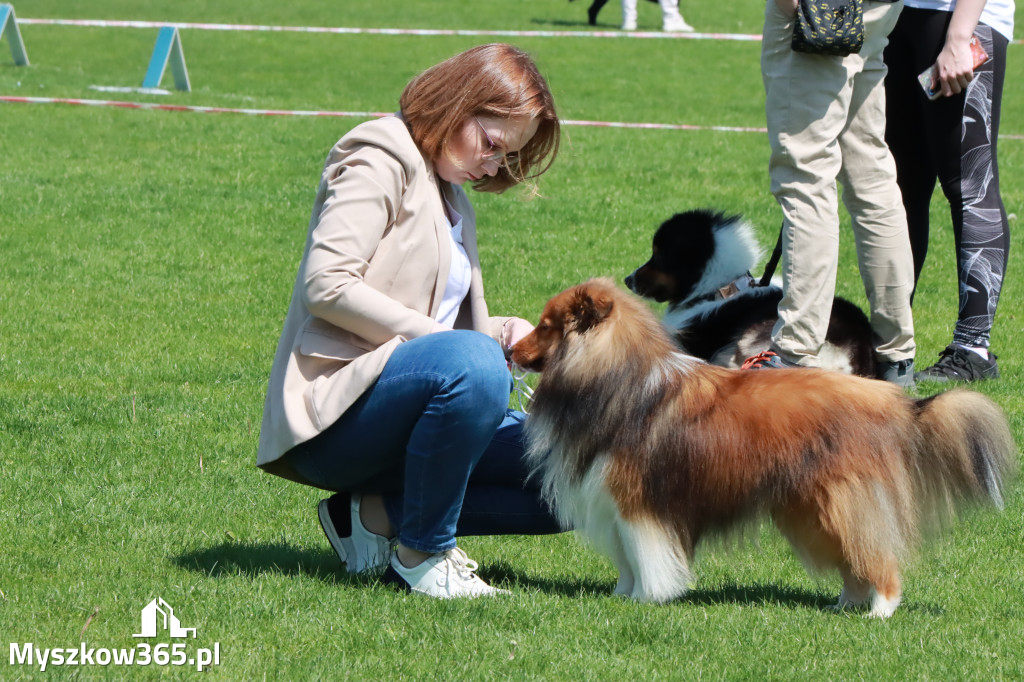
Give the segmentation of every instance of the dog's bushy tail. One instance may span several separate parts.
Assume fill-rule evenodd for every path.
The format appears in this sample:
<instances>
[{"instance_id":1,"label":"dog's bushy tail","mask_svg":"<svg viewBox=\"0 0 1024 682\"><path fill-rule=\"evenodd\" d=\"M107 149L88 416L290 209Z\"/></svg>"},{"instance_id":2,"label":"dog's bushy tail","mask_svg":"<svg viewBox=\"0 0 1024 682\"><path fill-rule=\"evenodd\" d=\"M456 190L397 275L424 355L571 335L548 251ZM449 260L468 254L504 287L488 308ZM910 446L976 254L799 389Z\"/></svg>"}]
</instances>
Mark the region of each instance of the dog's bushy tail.
<instances>
[{"instance_id":1,"label":"dog's bushy tail","mask_svg":"<svg viewBox=\"0 0 1024 682\"><path fill-rule=\"evenodd\" d=\"M1008 485L1016 475L1018 466L1018 452L1004 413L993 401L978 393L963 389L955 389L916 402L920 441L911 466L917 470L923 527L933 531L943 528L963 508L989 503L1002 510Z\"/></svg>"}]
</instances>

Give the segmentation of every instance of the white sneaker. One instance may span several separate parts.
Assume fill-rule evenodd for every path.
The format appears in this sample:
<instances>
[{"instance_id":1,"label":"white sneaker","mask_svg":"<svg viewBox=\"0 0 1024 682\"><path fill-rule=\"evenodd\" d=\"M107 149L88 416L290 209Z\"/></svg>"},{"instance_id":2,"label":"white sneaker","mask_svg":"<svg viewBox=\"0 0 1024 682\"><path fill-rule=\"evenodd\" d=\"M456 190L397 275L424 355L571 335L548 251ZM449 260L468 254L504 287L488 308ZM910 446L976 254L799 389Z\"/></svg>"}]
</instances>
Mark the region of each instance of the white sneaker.
<instances>
[{"instance_id":1,"label":"white sneaker","mask_svg":"<svg viewBox=\"0 0 1024 682\"><path fill-rule=\"evenodd\" d=\"M634 31L637 29L637 25L635 21L626 21L621 25L621 30L626 31Z\"/></svg>"},{"instance_id":2,"label":"white sneaker","mask_svg":"<svg viewBox=\"0 0 1024 682\"><path fill-rule=\"evenodd\" d=\"M352 493L348 510L340 509L341 495L319 501L318 515L322 528L330 543L346 566L348 573L371 573L383 571L388 565L393 554L394 538L388 538L368 531L363 525L360 518L361 495ZM349 528L345 528L343 522L336 525L332 517L332 511L335 518L347 512L350 518ZM339 535L338 525L344 530L349 530L350 536Z\"/></svg>"},{"instance_id":3,"label":"white sneaker","mask_svg":"<svg viewBox=\"0 0 1024 682\"><path fill-rule=\"evenodd\" d=\"M382 581L395 584L406 591L443 599L456 598L471 598L501 594L510 594L508 591L492 587L479 578L474 572L478 567L477 563L468 558L462 550L456 547L448 551L433 555L417 566L412 568L404 567L395 554Z\"/></svg>"},{"instance_id":4,"label":"white sneaker","mask_svg":"<svg viewBox=\"0 0 1024 682\"><path fill-rule=\"evenodd\" d=\"M674 19L663 24L663 32L693 32L696 30L690 25L680 16L677 21Z\"/></svg>"}]
</instances>

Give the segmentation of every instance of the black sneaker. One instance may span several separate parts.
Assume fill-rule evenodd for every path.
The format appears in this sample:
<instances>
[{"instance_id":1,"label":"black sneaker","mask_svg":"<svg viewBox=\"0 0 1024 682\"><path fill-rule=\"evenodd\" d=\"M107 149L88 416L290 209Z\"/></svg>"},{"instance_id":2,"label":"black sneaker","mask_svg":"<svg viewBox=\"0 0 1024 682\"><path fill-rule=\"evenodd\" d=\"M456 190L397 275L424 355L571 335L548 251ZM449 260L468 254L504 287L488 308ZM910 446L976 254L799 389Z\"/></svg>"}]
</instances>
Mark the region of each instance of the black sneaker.
<instances>
[{"instance_id":1,"label":"black sneaker","mask_svg":"<svg viewBox=\"0 0 1024 682\"><path fill-rule=\"evenodd\" d=\"M915 380L943 382L954 381L969 382L999 378L997 356L990 352L990 359L986 360L976 353L956 344L950 344L940 354L939 360L932 366L915 374Z\"/></svg>"}]
</instances>

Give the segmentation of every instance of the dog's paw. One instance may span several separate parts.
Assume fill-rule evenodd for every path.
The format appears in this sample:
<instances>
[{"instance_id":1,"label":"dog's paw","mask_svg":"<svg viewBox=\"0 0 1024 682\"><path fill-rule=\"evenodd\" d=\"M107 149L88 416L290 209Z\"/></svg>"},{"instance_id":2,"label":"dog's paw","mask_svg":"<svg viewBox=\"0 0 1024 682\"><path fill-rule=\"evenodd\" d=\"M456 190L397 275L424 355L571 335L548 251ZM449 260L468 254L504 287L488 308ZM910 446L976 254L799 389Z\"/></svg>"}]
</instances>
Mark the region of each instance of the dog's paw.
<instances>
[{"instance_id":1,"label":"dog's paw","mask_svg":"<svg viewBox=\"0 0 1024 682\"><path fill-rule=\"evenodd\" d=\"M892 616L901 602L901 596L898 595L892 598L887 598L881 595L876 594L872 602L871 609L866 615L873 618L888 618Z\"/></svg>"}]
</instances>

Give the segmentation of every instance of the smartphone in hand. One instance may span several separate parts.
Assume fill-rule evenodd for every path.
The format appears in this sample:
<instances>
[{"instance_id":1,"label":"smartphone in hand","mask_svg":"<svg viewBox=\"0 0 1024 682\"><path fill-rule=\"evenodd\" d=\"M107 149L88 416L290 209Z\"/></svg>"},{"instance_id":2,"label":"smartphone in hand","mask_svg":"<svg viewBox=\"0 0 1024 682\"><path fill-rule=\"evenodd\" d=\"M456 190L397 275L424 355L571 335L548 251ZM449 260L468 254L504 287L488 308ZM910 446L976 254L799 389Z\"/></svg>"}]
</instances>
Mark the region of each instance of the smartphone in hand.
<instances>
[{"instance_id":1,"label":"smartphone in hand","mask_svg":"<svg viewBox=\"0 0 1024 682\"><path fill-rule=\"evenodd\" d=\"M924 70L918 77L919 82L929 100L937 100L941 95L941 86L936 77L934 65ZM983 64L988 61L990 57L981 45L976 35L973 35L969 43L973 59L973 64L972 68L975 70Z\"/></svg>"}]
</instances>

